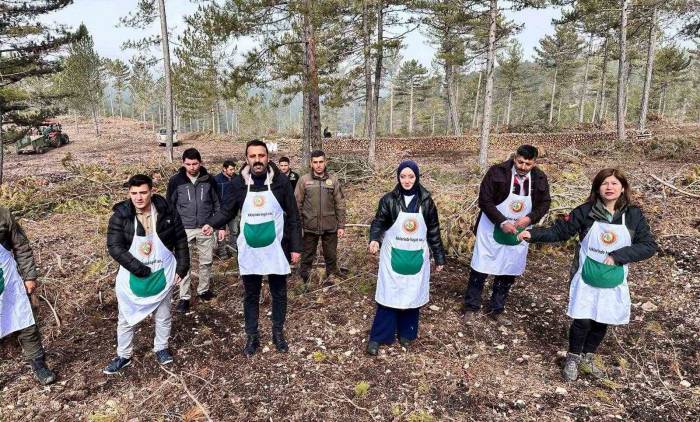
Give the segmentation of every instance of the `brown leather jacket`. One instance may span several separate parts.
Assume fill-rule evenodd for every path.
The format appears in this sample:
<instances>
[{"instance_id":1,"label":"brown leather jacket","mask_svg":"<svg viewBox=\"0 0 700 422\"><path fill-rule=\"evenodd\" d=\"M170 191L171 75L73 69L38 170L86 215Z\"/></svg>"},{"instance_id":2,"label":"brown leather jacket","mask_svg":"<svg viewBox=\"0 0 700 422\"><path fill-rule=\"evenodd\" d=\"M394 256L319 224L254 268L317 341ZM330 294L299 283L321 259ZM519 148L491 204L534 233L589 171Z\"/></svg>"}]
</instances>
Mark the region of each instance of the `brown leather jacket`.
<instances>
[{"instance_id":1,"label":"brown leather jacket","mask_svg":"<svg viewBox=\"0 0 700 422\"><path fill-rule=\"evenodd\" d=\"M37 271L30 243L23 230L16 221L9 210L4 207L0 207L0 243L4 248L13 253L19 273L25 281L37 279Z\"/></svg>"},{"instance_id":2,"label":"brown leather jacket","mask_svg":"<svg viewBox=\"0 0 700 422\"><path fill-rule=\"evenodd\" d=\"M301 214L302 226L305 231L319 234L344 228L346 221L346 204L341 185L335 176L326 172L322 177L315 176L312 172L304 175L299 179L295 191L296 201Z\"/></svg>"}]
</instances>

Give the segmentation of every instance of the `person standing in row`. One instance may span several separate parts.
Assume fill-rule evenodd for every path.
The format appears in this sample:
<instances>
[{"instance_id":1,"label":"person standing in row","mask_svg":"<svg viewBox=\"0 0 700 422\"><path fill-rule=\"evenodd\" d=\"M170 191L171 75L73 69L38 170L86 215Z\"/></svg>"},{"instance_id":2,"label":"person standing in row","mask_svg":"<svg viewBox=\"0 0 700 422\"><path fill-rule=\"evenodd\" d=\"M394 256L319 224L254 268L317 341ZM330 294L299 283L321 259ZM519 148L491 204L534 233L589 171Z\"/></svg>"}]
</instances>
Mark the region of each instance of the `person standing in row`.
<instances>
[{"instance_id":1,"label":"person standing in row","mask_svg":"<svg viewBox=\"0 0 700 422\"><path fill-rule=\"evenodd\" d=\"M263 276L267 274L272 300L272 338L278 352L288 352L288 345L283 332L287 309L287 277L290 272L290 262L298 263L302 249L299 213L290 182L269 159L266 143L256 139L248 142L246 146L246 164L233 182L231 199L223 205L220 211L208 219L202 230L205 236L211 235L214 229L223 227L241 212L240 234L238 240L238 264L245 291L244 302L245 331L247 336L244 354L249 357L255 354L260 345L258 326L259 316L259 302Z\"/></svg>"},{"instance_id":2,"label":"person standing in row","mask_svg":"<svg viewBox=\"0 0 700 422\"><path fill-rule=\"evenodd\" d=\"M214 177L214 181L220 204L227 202L232 194L231 189L233 179L235 175L236 165L234 160L230 159L224 161L222 167L222 171ZM217 254L220 258L224 259L229 257L228 248L232 248L233 253L237 251L237 240L239 224L239 217L230 222L227 226L229 234L229 240L228 244L224 241L218 241Z\"/></svg>"},{"instance_id":3,"label":"person standing in row","mask_svg":"<svg viewBox=\"0 0 700 422\"><path fill-rule=\"evenodd\" d=\"M287 176L292 186L292 189L295 190L299 179L300 179L299 174L291 170L290 161L289 157L281 157L278 161L278 166L280 171L283 175Z\"/></svg>"},{"instance_id":4,"label":"person standing in row","mask_svg":"<svg viewBox=\"0 0 700 422\"><path fill-rule=\"evenodd\" d=\"M540 220L548 212L551 202L547 177L536 165L538 150L532 145L522 145L517 150L514 158L490 168L481 182L478 203L481 211L475 227L476 239L471 262L471 270L464 301L465 312L463 321L470 325L481 307L481 295L488 275L495 275L490 303L489 316L505 325L510 325L511 321L502 316L509 291L517 276L521 276L525 269L528 250L528 244L517 240L517 233Z\"/></svg>"},{"instance_id":5,"label":"person standing in row","mask_svg":"<svg viewBox=\"0 0 700 422\"><path fill-rule=\"evenodd\" d=\"M211 285L211 271L213 260L213 254L217 239L213 235L203 235L201 229L207 220L219 210L220 204L213 178L202 164L202 159L199 151L194 148L184 150L182 157L183 167L170 179L167 190L167 199L177 211L187 234L188 242L190 246L190 261L192 257L192 251L196 248L199 262L199 280L197 288L198 298L204 301L208 301L214 298ZM191 295L190 287L191 272L180 283L180 299L176 308L176 312L185 313L189 311ZM220 230L217 237L219 241L223 240L226 230Z\"/></svg>"},{"instance_id":6,"label":"person standing in row","mask_svg":"<svg viewBox=\"0 0 700 422\"><path fill-rule=\"evenodd\" d=\"M303 250L299 272L306 290L316 255L318 242L321 241L326 271L324 283L332 283L332 276L340 274L337 262L337 249L338 239L344 236L344 228L346 220L346 204L341 185L335 176L326 170L326 157L324 152L320 150L311 152L310 163L311 171L301 177L300 181L295 191L296 202L301 214L303 233Z\"/></svg>"},{"instance_id":7,"label":"person standing in row","mask_svg":"<svg viewBox=\"0 0 700 422\"><path fill-rule=\"evenodd\" d=\"M397 171L398 184L393 190L381 198L376 215L371 224L369 250L372 254L380 253L379 260L378 280L375 297L377 307L366 352L373 356L378 354L380 344L391 344L398 338L402 347L408 347L411 341L417 338L420 308L429 301L430 261L431 252L435 263L435 271L440 273L445 263L445 252L441 238L438 212L430 193L420 183L420 175L418 166L414 161L406 160L399 165Z\"/></svg>"},{"instance_id":8,"label":"person standing in row","mask_svg":"<svg viewBox=\"0 0 700 422\"><path fill-rule=\"evenodd\" d=\"M7 208L0 206L0 339L12 333L17 333L17 338L22 348L24 356L31 366L35 376L41 385L47 385L53 383L56 379L56 375L46 366L44 349L40 332L35 320L35 314L29 298L37 288L37 270L29 241L21 227Z\"/></svg>"},{"instance_id":9,"label":"person standing in row","mask_svg":"<svg viewBox=\"0 0 700 422\"><path fill-rule=\"evenodd\" d=\"M573 210L565 219L560 219L550 228L536 228L520 233L519 238L532 243L563 242L578 234L580 240L579 249L574 257L569 292L568 316L573 319L569 332L569 347L563 371L563 378L568 381L577 380L580 371L602 379L606 374L596 363L595 354L606 333L608 325L624 325L629 323L631 304L628 281L628 264L651 258L658 248L642 210L631 202L630 184L623 173L616 169L609 168L600 171L593 180L590 194L587 201Z\"/></svg>"},{"instance_id":10,"label":"person standing in row","mask_svg":"<svg viewBox=\"0 0 700 422\"><path fill-rule=\"evenodd\" d=\"M137 324L150 315L154 314L155 326L154 349L157 362L163 365L171 363L173 359L167 347L171 329L171 301L173 287L187 275L190 265L187 236L178 214L165 198L153 193L153 183L151 178L137 173L127 181L129 199L115 204L108 226L107 243L109 255L120 264L115 287L118 304L117 345L117 355L102 371L106 374L114 374L131 365L134 332Z\"/></svg>"}]
</instances>

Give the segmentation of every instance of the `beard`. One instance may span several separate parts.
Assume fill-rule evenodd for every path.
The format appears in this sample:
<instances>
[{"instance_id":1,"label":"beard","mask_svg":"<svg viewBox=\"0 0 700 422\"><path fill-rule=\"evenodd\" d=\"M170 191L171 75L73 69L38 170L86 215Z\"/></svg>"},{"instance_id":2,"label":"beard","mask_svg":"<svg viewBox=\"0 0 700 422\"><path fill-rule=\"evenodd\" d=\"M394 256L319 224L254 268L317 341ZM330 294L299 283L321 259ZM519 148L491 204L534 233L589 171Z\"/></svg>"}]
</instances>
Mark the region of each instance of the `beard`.
<instances>
[{"instance_id":1,"label":"beard","mask_svg":"<svg viewBox=\"0 0 700 422\"><path fill-rule=\"evenodd\" d=\"M251 166L251 171L254 175L259 176L265 174L267 171L267 165L266 165L261 162L254 162Z\"/></svg>"}]
</instances>

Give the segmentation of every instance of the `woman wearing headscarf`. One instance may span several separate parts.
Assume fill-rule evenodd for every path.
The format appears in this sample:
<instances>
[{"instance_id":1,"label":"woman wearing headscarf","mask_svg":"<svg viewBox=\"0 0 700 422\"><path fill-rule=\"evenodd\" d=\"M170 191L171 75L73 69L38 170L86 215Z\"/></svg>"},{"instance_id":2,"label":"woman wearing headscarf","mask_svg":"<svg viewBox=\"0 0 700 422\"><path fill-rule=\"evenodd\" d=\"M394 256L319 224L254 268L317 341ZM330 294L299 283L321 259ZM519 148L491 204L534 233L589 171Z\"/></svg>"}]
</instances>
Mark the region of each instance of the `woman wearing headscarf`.
<instances>
[{"instance_id":1,"label":"woman wearing headscarf","mask_svg":"<svg viewBox=\"0 0 700 422\"><path fill-rule=\"evenodd\" d=\"M445 263L445 253L441 238L437 209L430 193L420 183L420 174L418 166L415 162L406 159L397 168L397 186L381 198L376 215L370 227L370 237L369 250L373 255L379 252L379 264L378 279L375 297L377 308L366 352L371 355L377 355L380 344L392 344L397 337L402 347L407 347L417 336L420 307L426 304L429 298L430 258L431 252L435 263L437 272L441 271Z\"/></svg>"},{"instance_id":2,"label":"woman wearing headscarf","mask_svg":"<svg viewBox=\"0 0 700 422\"><path fill-rule=\"evenodd\" d=\"M580 241L579 248L574 257L567 315L573 319L569 332L569 347L562 376L568 381L576 380L580 372L600 379L606 374L596 362L595 353L604 338L608 326L629 324L631 305L628 281L628 264L650 258L658 248L641 209L631 203L630 188L627 178L617 169L608 168L600 171L594 178L588 201L573 210L570 215L548 228L535 228L521 233L518 238L534 243L548 243L565 241L578 234Z\"/></svg>"}]
</instances>

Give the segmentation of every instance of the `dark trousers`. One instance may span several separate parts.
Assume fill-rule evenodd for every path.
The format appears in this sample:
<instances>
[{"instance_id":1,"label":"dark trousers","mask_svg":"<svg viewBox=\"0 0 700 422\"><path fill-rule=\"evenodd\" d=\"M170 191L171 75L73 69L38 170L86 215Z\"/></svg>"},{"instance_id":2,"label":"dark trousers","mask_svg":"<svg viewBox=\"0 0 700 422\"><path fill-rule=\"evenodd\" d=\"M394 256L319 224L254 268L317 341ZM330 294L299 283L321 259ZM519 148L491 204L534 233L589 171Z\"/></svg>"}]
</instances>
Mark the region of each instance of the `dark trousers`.
<instances>
[{"instance_id":1,"label":"dark trousers","mask_svg":"<svg viewBox=\"0 0 700 422\"><path fill-rule=\"evenodd\" d=\"M27 360L33 360L44 356L44 352L41 335L37 325L35 324L31 326L18 331L17 338L22 348L24 355Z\"/></svg>"},{"instance_id":2,"label":"dark trousers","mask_svg":"<svg viewBox=\"0 0 700 422\"><path fill-rule=\"evenodd\" d=\"M308 280L316 255L318 242L321 241L323 254L326 270L326 275L338 274L337 259L337 249L338 237L336 231L325 232L321 234L311 233L304 230L303 241L303 253L301 259L299 274L303 280Z\"/></svg>"},{"instance_id":3,"label":"dark trousers","mask_svg":"<svg viewBox=\"0 0 700 422\"><path fill-rule=\"evenodd\" d=\"M375 341L382 344L390 344L394 342L397 337L413 340L417 337L419 320L419 312L420 308L408 309L396 309L377 304L377 308L370 334L370 341Z\"/></svg>"},{"instance_id":4,"label":"dark trousers","mask_svg":"<svg viewBox=\"0 0 700 422\"><path fill-rule=\"evenodd\" d=\"M243 275L242 278L245 290L244 301L244 309L245 331L247 335L258 335L259 301L262 284L262 275ZM272 299L272 325L273 331L282 331L286 317L287 305L287 290L286 275L278 275L272 274L268 276L270 292Z\"/></svg>"},{"instance_id":5,"label":"dark trousers","mask_svg":"<svg viewBox=\"0 0 700 422\"><path fill-rule=\"evenodd\" d=\"M569 352L577 354L586 353L595 353L605 336L608 324L600 323L590 319L574 319L570 327L569 334Z\"/></svg>"},{"instance_id":6,"label":"dark trousers","mask_svg":"<svg viewBox=\"0 0 700 422\"><path fill-rule=\"evenodd\" d=\"M464 304L467 311L478 311L481 307L483 289L488 275L471 269L467 288L465 294ZM494 276L494 279L490 303L490 312L496 313L502 313L505 307L508 294L515 280L515 276L505 275Z\"/></svg>"}]
</instances>

